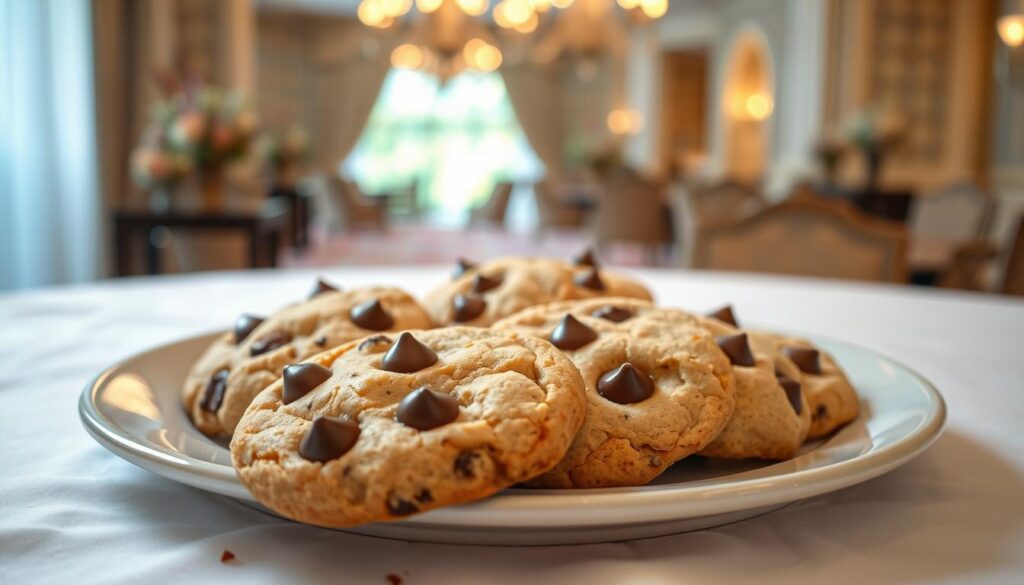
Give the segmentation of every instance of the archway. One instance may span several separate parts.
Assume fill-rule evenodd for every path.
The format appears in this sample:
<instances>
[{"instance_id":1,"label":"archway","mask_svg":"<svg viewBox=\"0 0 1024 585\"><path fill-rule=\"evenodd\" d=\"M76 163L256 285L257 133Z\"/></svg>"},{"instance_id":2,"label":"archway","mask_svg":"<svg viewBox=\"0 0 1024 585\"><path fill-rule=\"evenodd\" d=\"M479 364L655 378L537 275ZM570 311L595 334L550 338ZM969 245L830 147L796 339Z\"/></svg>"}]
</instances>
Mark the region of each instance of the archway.
<instances>
[{"instance_id":1,"label":"archway","mask_svg":"<svg viewBox=\"0 0 1024 585\"><path fill-rule=\"evenodd\" d=\"M774 109L774 75L769 47L760 29L750 26L736 35L729 53L723 94L723 107L725 135L725 168L730 178L749 183L760 181L764 175L769 161L771 132L771 116Z\"/></svg>"}]
</instances>

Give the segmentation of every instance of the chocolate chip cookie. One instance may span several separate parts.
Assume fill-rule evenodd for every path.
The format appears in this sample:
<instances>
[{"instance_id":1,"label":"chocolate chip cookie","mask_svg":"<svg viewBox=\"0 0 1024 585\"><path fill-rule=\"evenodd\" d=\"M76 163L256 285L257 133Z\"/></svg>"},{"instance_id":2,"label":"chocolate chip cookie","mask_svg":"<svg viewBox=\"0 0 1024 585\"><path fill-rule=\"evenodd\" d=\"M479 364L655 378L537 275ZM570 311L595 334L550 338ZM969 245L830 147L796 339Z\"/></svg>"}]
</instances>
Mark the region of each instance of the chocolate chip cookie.
<instances>
[{"instance_id":1,"label":"chocolate chip cookie","mask_svg":"<svg viewBox=\"0 0 1024 585\"><path fill-rule=\"evenodd\" d=\"M254 396L281 375L282 367L311 355L372 333L434 326L423 308L408 294L396 288L374 288L340 291L320 280L314 288L311 299L288 307L265 319L251 315L241 315L233 330L218 338L195 363L184 384L183 397L186 410L198 429L207 435L230 435Z\"/></svg>"},{"instance_id":2,"label":"chocolate chip cookie","mask_svg":"<svg viewBox=\"0 0 1024 585\"><path fill-rule=\"evenodd\" d=\"M774 334L762 334L763 338L781 353L794 362L800 371L800 380L810 411L811 420L808 435L809 439L825 436L857 418L860 411L859 397L846 375L831 355L821 350L808 341Z\"/></svg>"},{"instance_id":3,"label":"chocolate chip cookie","mask_svg":"<svg viewBox=\"0 0 1024 585\"><path fill-rule=\"evenodd\" d=\"M720 435L699 453L710 457L735 459L750 458L782 460L791 458L797 454L806 437L810 423L810 408L802 390L800 370L767 335L738 329L726 322L724 311L719 311L715 318L701 318L702 324L712 333L730 360L736 385L735 408L732 417ZM729 322L737 322L729 309Z\"/></svg>"},{"instance_id":4,"label":"chocolate chip cookie","mask_svg":"<svg viewBox=\"0 0 1024 585\"><path fill-rule=\"evenodd\" d=\"M586 400L579 372L567 358L545 340L468 326L372 336L313 356L303 363L289 366L282 377L259 394L240 421L231 444L232 459L241 480L258 500L287 517L313 524L338 527L394 519L438 507L480 499L549 470L562 458L583 421Z\"/></svg>"},{"instance_id":5,"label":"chocolate chip cookie","mask_svg":"<svg viewBox=\"0 0 1024 585\"><path fill-rule=\"evenodd\" d=\"M493 260L479 265L460 259L452 281L441 286L427 295L423 303L438 324L487 326L502 318L536 305L563 300L611 296L651 300L651 294L644 286L624 276L599 268L591 253L572 263L554 259L510 257Z\"/></svg>"},{"instance_id":6,"label":"chocolate chip cookie","mask_svg":"<svg viewBox=\"0 0 1024 585\"><path fill-rule=\"evenodd\" d=\"M578 367L586 386L587 418L564 459L550 471L528 483L541 487L571 488L644 485L676 461L706 447L722 431L732 414L734 403L734 383L729 359L697 318L681 311L658 308L645 301L620 297L563 302L534 307L494 324L493 329L513 331L546 339L564 352Z\"/></svg>"}]
</instances>

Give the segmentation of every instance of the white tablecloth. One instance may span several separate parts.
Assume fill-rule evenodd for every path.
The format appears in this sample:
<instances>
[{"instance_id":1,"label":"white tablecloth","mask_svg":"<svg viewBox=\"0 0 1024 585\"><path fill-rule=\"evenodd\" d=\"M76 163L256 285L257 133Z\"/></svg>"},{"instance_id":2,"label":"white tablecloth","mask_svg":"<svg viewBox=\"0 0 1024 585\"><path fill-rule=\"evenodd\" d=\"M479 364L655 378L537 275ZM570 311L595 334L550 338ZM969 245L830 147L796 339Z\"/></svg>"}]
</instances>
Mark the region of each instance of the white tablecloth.
<instances>
[{"instance_id":1,"label":"white tablecloth","mask_svg":"<svg viewBox=\"0 0 1024 585\"><path fill-rule=\"evenodd\" d=\"M742 321L837 337L871 346L908 364L931 379L947 398L950 419L944 435L922 457L881 478L750 520L702 532L617 544L538 548L463 547L389 541L302 526L268 517L224 498L179 485L122 461L92 441L79 424L76 407L80 389L103 367L150 346L229 324L239 311L267 312L308 292L314 272L262 272L131 280L0 296L0 583L137 583L209 581L252 584L305 582L386 583L387 574L399 575L407 585L499 582L541 584L799 583L882 582L1024 583L1024 303L1018 300L926 290L732 275L643 272L662 302L702 310L731 300ZM390 282L420 293L445 277L446 269L329 270L325 275L345 286ZM239 562L221 564L223 549L234 551Z\"/></svg>"}]
</instances>

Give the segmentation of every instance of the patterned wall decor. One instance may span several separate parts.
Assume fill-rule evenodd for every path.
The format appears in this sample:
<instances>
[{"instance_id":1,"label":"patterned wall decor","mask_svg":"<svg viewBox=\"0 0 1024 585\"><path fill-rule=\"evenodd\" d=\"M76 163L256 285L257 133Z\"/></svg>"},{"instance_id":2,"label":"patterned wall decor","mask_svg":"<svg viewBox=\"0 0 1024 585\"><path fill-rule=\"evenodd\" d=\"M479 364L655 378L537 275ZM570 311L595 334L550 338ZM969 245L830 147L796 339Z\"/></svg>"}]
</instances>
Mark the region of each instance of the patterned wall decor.
<instances>
[{"instance_id":1,"label":"patterned wall decor","mask_svg":"<svg viewBox=\"0 0 1024 585\"><path fill-rule=\"evenodd\" d=\"M938 163L943 160L948 139L947 130L949 103L949 70L952 66L950 51L952 0L886 0L875 3L873 22L873 57L869 77L870 93L876 103L894 109L901 116L906 132L902 146L893 156L898 161L916 163Z\"/></svg>"}]
</instances>

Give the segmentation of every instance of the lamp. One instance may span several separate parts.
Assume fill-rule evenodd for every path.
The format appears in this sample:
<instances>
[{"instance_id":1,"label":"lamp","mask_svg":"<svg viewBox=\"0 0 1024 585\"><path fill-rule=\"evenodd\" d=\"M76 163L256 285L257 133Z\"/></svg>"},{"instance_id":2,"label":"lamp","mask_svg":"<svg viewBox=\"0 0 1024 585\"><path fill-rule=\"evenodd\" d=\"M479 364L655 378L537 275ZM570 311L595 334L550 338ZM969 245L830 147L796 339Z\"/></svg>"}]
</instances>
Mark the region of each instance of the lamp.
<instances>
[{"instance_id":1,"label":"lamp","mask_svg":"<svg viewBox=\"0 0 1024 585\"><path fill-rule=\"evenodd\" d=\"M1002 41L1009 47L1018 47L1024 44L1024 15L1020 14L1011 14L999 18L997 22L997 30Z\"/></svg>"}]
</instances>

